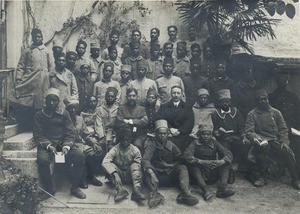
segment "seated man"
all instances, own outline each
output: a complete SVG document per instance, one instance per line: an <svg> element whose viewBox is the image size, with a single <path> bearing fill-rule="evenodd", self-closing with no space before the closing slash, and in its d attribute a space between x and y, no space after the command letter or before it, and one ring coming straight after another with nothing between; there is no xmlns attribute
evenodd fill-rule
<svg viewBox="0 0 300 214"><path fill-rule="evenodd" d="M42 185L45 185L45 190L53 195L55 192L51 178L50 165L58 151L62 153L65 157L65 164L71 180L71 186L70 193L76 197L82 199L86 198L86 195L78 188L81 177L83 176L85 160L84 155L74 144L75 140L75 131L68 112L64 110L58 111L58 106L60 102L59 94L59 90L54 88L49 88L46 97L46 106L40 111L35 114L34 121L33 135L34 141L37 145L37 159L38 169Z"/></svg>
<svg viewBox="0 0 300 214"><path fill-rule="evenodd" d="M94 175L100 172L97 170L96 164L100 165L105 153L103 148L97 143L97 139L94 137L92 132L90 133L86 125L82 116L78 115L79 111L79 101L72 97L64 99L64 103L72 121L75 128L75 132L76 136L75 141L75 145L85 154L86 162L86 167L84 175L80 183L80 187L85 189L88 188L87 181L95 186L102 186L102 182L97 179ZM101 167L98 165L98 169Z"/></svg>
<svg viewBox="0 0 300 214"><path fill-rule="evenodd" d="M213 197L213 193L209 188L206 183L208 181L216 181L221 180L217 192L217 197L221 198L225 198L234 195L234 191L227 187L227 183L229 175L229 171L231 167L232 156L231 152L222 146L216 139L212 137L212 126L208 125L200 125L198 135L199 137L193 141L184 153L184 156L187 162L191 164L190 167L190 171L192 175L195 179L200 188L202 189L204 200L208 200Z"/></svg>
<svg viewBox="0 0 300 214"><path fill-rule="evenodd" d="M94 125L97 114L98 108L97 109L98 102L97 97L94 96L90 96L87 106L81 113L81 117L82 116L87 127L90 133L96 134Z"/></svg>
<svg viewBox="0 0 300 214"><path fill-rule="evenodd" d="M214 130L214 135L216 138L223 146L231 151L233 155L233 163L244 164L247 162L247 155L250 148L250 143L245 134L244 129L244 121L240 112L237 108L231 106L231 95L229 89L225 89L217 91L217 99L219 104L216 110L211 116L213 122Z"/></svg>
<svg viewBox="0 0 300 214"><path fill-rule="evenodd" d="M145 150L142 161L142 165L146 174L145 175L145 180L147 185L150 190L150 197L148 203L149 207L153 207L158 205L164 201L164 197L158 192L159 185L173 185L175 181L178 184L181 191L177 198L177 203L183 203L189 205L194 205L198 204L199 200L195 197L190 194L189 187L189 175L186 166L181 164L183 158L181 152L178 147L174 144L167 138L169 133L168 125L166 120L157 120L155 123L155 137L150 139L153 142L149 142Z"/></svg>
<svg viewBox="0 0 300 214"><path fill-rule="evenodd" d="M115 121L117 116L117 112L119 107L116 103L117 89L113 88L114 87L109 87L106 92L105 98L106 102L98 108L96 119L94 123L94 128L97 135L101 140L103 145L105 145L105 151L107 152L115 145L116 141L115 132L113 128L115 125Z"/></svg>
<svg viewBox="0 0 300 214"><path fill-rule="evenodd" d="M170 130L172 136L171 141L183 152L188 147L191 140L189 135L193 129L194 121L194 116L191 107L186 104L182 99L183 93L183 89L178 86L173 86L171 89L171 97L172 95L171 101L167 103L162 105L159 111L159 118L167 120L168 124L169 124Z"/></svg>
<svg viewBox="0 0 300 214"><path fill-rule="evenodd" d="M288 129L284 119L280 111L270 106L267 93L264 89L261 89L256 92L255 96L256 100L256 107L251 111L248 114L246 122L245 129L247 136L253 145L253 154L260 169L261 177L253 184L256 186L262 186L267 184L267 170L269 166L268 161L269 157L276 159L281 162L284 162L292 178L291 185L296 189L300 190L300 185L295 164L294 154L289 146Z"/></svg>
<svg viewBox="0 0 300 214"><path fill-rule="evenodd" d="M106 155L102 163L104 169L108 175L108 177L113 184L117 191L117 193L114 198L115 202L118 202L126 198L129 194L127 190L123 187L123 183L129 183L132 179L134 189L130 199L137 201L145 200L145 196L141 190L142 177L141 164L141 156L140 152L138 148L131 144L132 140L131 132L130 128L125 128L120 131L117 136L119 143L110 150Z"/></svg>
<svg viewBox="0 0 300 214"><path fill-rule="evenodd" d="M135 144L136 146L135 141L139 136L143 136L146 132L146 130L145 129L148 123L148 118L144 107L137 105L136 101L137 99L138 94L137 90L131 87L126 89L126 93L127 103L119 107L117 114L117 117L115 123L115 131L117 132L121 131L125 127L130 127L132 131L134 146Z"/></svg>

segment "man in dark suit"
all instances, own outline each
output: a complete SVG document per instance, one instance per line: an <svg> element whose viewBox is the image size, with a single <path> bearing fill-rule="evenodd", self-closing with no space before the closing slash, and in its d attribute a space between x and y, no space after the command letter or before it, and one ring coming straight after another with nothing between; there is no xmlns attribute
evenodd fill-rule
<svg viewBox="0 0 300 214"><path fill-rule="evenodd" d="M171 136L172 134L171 141L183 152L189 146L190 140L189 134L190 134L193 128L194 121L194 117L192 109L182 100L183 93L183 89L179 86L176 85L171 88L171 97L172 95L171 101L167 103L162 105L159 112L159 118L167 120L170 128Z"/></svg>

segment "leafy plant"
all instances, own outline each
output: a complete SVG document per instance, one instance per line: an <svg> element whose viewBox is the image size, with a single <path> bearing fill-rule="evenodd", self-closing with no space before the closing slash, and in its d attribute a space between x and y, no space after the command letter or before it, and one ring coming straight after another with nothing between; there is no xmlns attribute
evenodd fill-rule
<svg viewBox="0 0 300 214"><path fill-rule="evenodd" d="M267 37L273 40L276 36L272 27L279 23L280 19L274 19L269 17L267 11L267 7L271 1L263 0L199 0L197 1L177 1L177 9L182 20L189 25L195 25L199 31L207 28L211 41L214 41L218 43L228 43L231 45L236 43L253 54L253 50L248 41L256 41L258 37ZM292 17L291 6L288 6L285 10L288 16ZM275 11L282 13L279 9Z"/></svg>
<svg viewBox="0 0 300 214"><path fill-rule="evenodd" d="M2 178L0 181L0 198L12 208L21 211L21 213L36 213L39 203L37 195L37 191L38 183L37 179L28 176L22 175L21 171L17 169L14 164L10 161L5 159L4 157L0 157L0 173Z"/></svg>

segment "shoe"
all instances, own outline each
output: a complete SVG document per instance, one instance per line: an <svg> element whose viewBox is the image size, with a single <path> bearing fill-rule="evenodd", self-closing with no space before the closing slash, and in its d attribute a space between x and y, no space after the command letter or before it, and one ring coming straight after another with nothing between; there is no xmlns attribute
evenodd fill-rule
<svg viewBox="0 0 300 214"><path fill-rule="evenodd" d="M292 181L291 184L292 187L298 190L300 190L300 181L298 180L294 181Z"/></svg>
<svg viewBox="0 0 300 214"><path fill-rule="evenodd" d="M228 180L228 184L233 184L235 181L236 174L234 170L232 169L230 169L229 174Z"/></svg>
<svg viewBox="0 0 300 214"><path fill-rule="evenodd" d="M146 196L142 193L141 188L142 187L136 187L133 191L131 196L131 200L136 201L138 202L146 199Z"/></svg>
<svg viewBox="0 0 300 214"><path fill-rule="evenodd" d="M236 193L226 185L220 185L217 190L217 192L216 196L219 198L225 198L233 196Z"/></svg>
<svg viewBox="0 0 300 214"><path fill-rule="evenodd" d="M77 187L78 188L72 187L71 186L70 193L70 194L80 199L85 199L86 197L86 195Z"/></svg>
<svg viewBox="0 0 300 214"><path fill-rule="evenodd" d="M265 178L261 177L260 178L256 180L253 184L255 187L261 187L268 184L268 182Z"/></svg>
<svg viewBox="0 0 300 214"><path fill-rule="evenodd" d="M185 204L191 206L195 205L199 203L199 199L198 199L195 197L189 194L184 193L180 193L182 194L179 194L176 200L177 200L177 203L181 204Z"/></svg>
<svg viewBox="0 0 300 214"><path fill-rule="evenodd" d="M104 184L94 176L92 175L88 177L88 182L93 185L96 186L101 186Z"/></svg>
<svg viewBox="0 0 300 214"><path fill-rule="evenodd" d="M214 195L213 192L209 189L205 189L203 192L203 197L205 201L206 201L210 200Z"/></svg>
<svg viewBox="0 0 300 214"><path fill-rule="evenodd" d="M164 202L165 200L164 196L159 193L160 192L155 191L150 193L150 197L148 201L148 204L150 208L155 207Z"/></svg>
<svg viewBox="0 0 300 214"><path fill-rule="evenodd" d="M88 187L87 181L84 179L82 179L79 184L79 187L83 189L87 189Z"/></svg>
<svg viewBox="0 0 300 214"><path fill-rule="evenodd" d="M128 194L129 195L128 191L123 188L120 188L117 192L117 193L114 198L114 201L117 202L118 202L126 198L127 198Z"/></svg>

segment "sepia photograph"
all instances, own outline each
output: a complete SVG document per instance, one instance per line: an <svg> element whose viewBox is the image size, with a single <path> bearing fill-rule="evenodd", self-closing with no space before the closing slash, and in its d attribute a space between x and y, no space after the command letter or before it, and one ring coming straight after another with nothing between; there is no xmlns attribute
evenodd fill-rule
<svg viewBox="0 0 300 214"><path fill-rule="evenodd" d="M0 214L110 214L124 213L137 214L144 213L181 214L186 213L221 214L244 213L267 214L300 214L300 0L114 0L0 0Z"/></svg>

